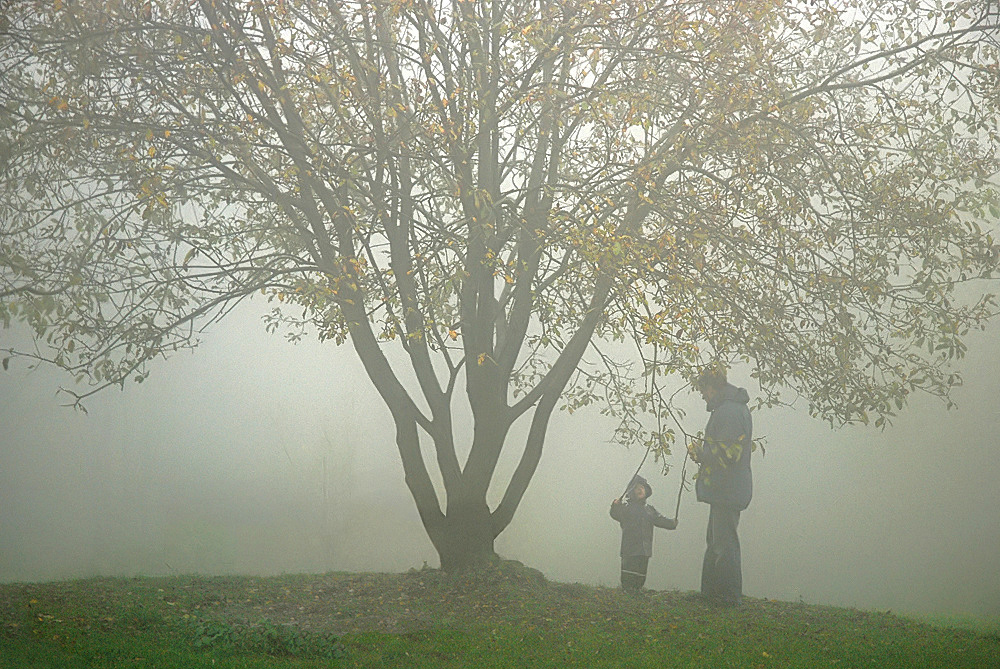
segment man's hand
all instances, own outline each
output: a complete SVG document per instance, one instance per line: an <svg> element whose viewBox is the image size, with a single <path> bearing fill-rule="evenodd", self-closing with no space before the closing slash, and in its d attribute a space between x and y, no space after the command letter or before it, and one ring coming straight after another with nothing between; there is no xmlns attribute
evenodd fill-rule
<svg viewBox="0 0 1000 669"><path fill-rule="evenodd" d="M696 463L700 462L698 454L698 448L696 442L692 442L688 444L687 449L690 459Z"/></svg>

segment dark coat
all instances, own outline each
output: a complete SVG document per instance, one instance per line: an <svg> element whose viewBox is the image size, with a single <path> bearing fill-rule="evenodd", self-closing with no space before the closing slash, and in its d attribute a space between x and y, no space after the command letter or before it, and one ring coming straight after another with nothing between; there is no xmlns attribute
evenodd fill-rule
<svg viewBox="0 0 1000 669"><path fill-rule="evenodd" d="M610 510L611 517L620 523L622 532L621 547L621 557L642 556L650 557L652 553L653 533L654 526L666 529L675 529L677 525L676 520L667 518L660 514L653 506L646 504L644 500L630 499L624 503L613 503Z"/></svg>
<svg viewBox="0 0 1000 669"><path fill-rule="evenodd" d="M696 486L696 492L698 501L743 511L749 505L752 495L751 451L752 447L752 419L748 406L749 396L746 390L727 384L717 397L706 407L712 413L704 432L704 441L695 448L695 456L700 465Z"/></svg>

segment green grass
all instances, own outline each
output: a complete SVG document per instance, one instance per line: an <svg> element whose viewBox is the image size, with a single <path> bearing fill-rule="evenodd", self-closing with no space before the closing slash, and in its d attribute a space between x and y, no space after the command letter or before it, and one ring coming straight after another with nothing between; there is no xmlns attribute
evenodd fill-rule
<svg viewBox="0 0 1000 669"><path fill-rule="evenodd" d="M0 585L0 669L60 668L199 668L430 667L642 668L646 667L847 668L889 667L986 669L1000 666L1000 635L997 628L941 627L885 613L752 599L737 609L715 608L689 592L650 592L634 597L614 589L548 582L536 572L509 563L452 577L431 569L400 574L332 574L310 576L95 579L53 583Z"/></svg>

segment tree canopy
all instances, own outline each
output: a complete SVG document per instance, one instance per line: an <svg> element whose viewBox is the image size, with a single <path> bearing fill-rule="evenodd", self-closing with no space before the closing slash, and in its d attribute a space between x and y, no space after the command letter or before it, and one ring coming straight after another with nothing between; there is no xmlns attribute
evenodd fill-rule
<svg viewBox="0 0 1000 669"><path fill-rule="evenodd" d="M569 0L145 0L28 0L6 5L0 27L0 320L25 322L36 333L37 348L3 353L52 361L95 389L145 379L149 360L198 343L198 332L255 294L273 301L267 327L352 345L393 416L407 484L444 565L455 566L492 553L493 539L509 524L536 467L552 410L595 402L622 419L619 440L668 446L674 434L659 381L673 374L690 380L706 362L742 363L751 370L762 406L792 391L831 423L886 421L918 390L947 397L968 330L982 326L995 310L995 300L972 282L991 277L999 258L989 227L997 217L1000 64L996 16L983 1ZM485 502L510 426L523 415L531 424L516 471L493 509ZM464 394L472 415L472 443L464 463L455 450L455 402ZM421 438L430 442L446 490L436 491L420 449Z"/></svg>

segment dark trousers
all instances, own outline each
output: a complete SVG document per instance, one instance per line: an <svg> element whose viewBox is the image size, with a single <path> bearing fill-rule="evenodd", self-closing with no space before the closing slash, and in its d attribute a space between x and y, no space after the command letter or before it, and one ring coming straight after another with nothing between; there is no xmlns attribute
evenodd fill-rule
<svg viewBox="0 0 1000 669"><path fill-rule="evenodd" d="M740 547L737 531L741 511L717 505L711 505L708 527L706 536L707 546L703 562L701 591L704 596L729 604L739 604L742 594L742 580Z"/></svg>
<svg viewBox="0 0 1000 669"><path fill-rule="evenodd" d="M642 555L637 556L623 556L621 562L621 585L624 590L638 592L644 584L646 579L649 557Z"/></svg>

